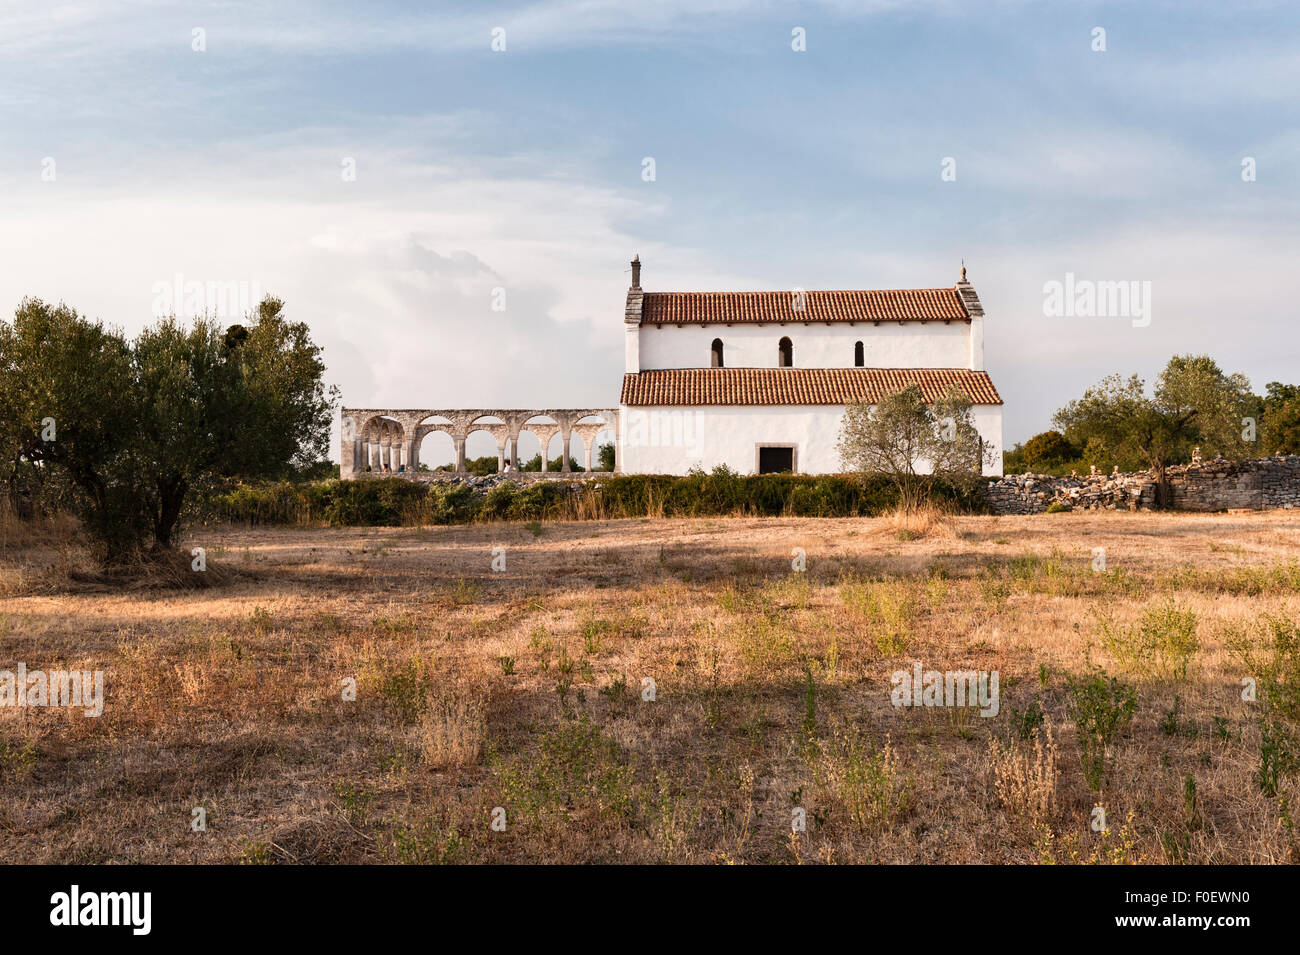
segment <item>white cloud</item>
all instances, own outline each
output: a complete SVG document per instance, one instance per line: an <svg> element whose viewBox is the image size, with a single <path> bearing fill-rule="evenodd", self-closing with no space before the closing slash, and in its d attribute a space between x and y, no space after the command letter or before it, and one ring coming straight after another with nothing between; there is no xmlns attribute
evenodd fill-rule
<svg viewBox="0 0 1300 955"><path fill-rule="evenodd" d="M1173 354L1208 353L1226 370L1245 372L1258 393L1270 379L1293 381L1300 362L1300 337L1283 331L1292 320L1290 303L1295 244L1286 229L1262 229L1253 221L1234 226L1222 220L1216 223L1161 222L1120 227L1105 236L1043 248L1023 242L980 248L980 263L969 273L989 312L986 324L986 362L1004 398L1008 445L1048 428L1052 413L1108 372L1140 373L1149 383ZM1134 327L1131 321L1111 318L1050 318L1043 316L1043 283L1063 279L1066 270L1092 280L1135 280L1152 282L1152 318L1149 327Z"/></svg>
<svg viewBox="0 0 1300 955"><path fill-rule="evenodd" d="M421 5L416 9L359 10L353 2L292 0L195 4L161 0L97 0L93 2L59 2L55 0L9 0L0 15L0 54L72 61L126 56L145 50L188 49L193 26L208 30L208 51L216 56L259 55L267 50L307 54L379 52L401 50L490 50L491 30L499 25L507 29L507 51L532 52L592 45L646 45L668 41L708 45L734 44L734 24L761 16L791 16L800 11L779 0L657 0L641 3L618 0L535 0L531 2ZM827 12L839 17L860 18L900 10L930 9L955 12L963 8L952 0L808 0L801 11L811 16Z"/></svg>
<svg viewBox="0 0 1300 955"><path fill-rule="evenodd" d="M186 164L186 179L202 187L176 183L160 191L138 185L157 182L176 159L170 155L138 163L126 178L98 169L95 182L116 181L111 192L67 172L49 184L30 176L14 189L0 236L0 308L11 310L24 295L64 301L133 335L151 320L155 286L180 274L185 282L240 282L284 298L291 316L307 321L325 352L329 381L341 386L345 405L414 407L539 406L615 406L622 376L622 305L632 252L656 261L659 244L629 232L627 223L651 223L663 213L659 206L577 178L518 167L508 176L448 154L432 161L406 156L403 137L370 139L356 182L342 182L337 157L319 143L331 135L318 131L250 151L241 163L237 144ZM506 310L491 309L496 288L504 289ZM672 257L685 261L690 250L677 250Z"/></svg>

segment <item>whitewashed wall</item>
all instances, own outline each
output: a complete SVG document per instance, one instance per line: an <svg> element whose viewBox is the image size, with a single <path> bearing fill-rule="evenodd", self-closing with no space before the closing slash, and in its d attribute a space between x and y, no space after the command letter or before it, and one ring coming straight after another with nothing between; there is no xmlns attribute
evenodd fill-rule
<svg viewBox="0 0 1300 955"><path fill-rule="evenodd" d="M796 469L799 473L840 473L842 468L836 447L844 406L762 406L630 408L622 407L619 457L622 473L685 474L692 466L709 470L723 463L741 474L756 473L756 444L793 444L797 446ZM972 411L973 422L985 440L993 445L993 465L985 467L985 475L1002 474L1002 411L1000 406L976 406Z"/></svg>
<svg viewBox="0 0 1300 955"><path fill-rule="evenodd" d="M982 472L987 476L1001 476L1003 472L1003 450L1002 405L981 405L972 407L972 421L985 442L992 445L991 463L986 463Z"/></svg>
<svg viewBox="0 0 1300 955"><path fill-rule="evenodd" d="M641 326L636 346L628 343L628 370L710 367L711 345L715 337L723 340L725 367L778 367L778 341L788 336L793 344L795 367L812 368L853 367L855 341L864 342L864 367L917 368L970 368L977 355L982 366L982 347L972 350L971 326L960 320L946 325L941 322L882 323L878 326L871 323L844 324L730 325Z"/></svg>

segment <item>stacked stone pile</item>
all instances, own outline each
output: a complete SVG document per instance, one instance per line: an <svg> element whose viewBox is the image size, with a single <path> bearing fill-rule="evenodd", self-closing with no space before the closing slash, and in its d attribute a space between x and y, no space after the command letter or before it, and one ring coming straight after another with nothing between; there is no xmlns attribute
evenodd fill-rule
<svg viewBox="0 0 1300 955"><path fill-rule="evenodd" d="M1260 468L1258 472L1260 479L1260 491L1264 507L1275 508L1293 508L1300 507L1300 455L1280 456L1269 459L1269 466Z"/></svg>
<svg viewBox="0 0 1300 955"><path fill-rule="evenodd" d="M611 472L601 471L587 473L576 471L564 473L553 471L545 473L512 471L508 473L494 473L482 476L448 471L422 471L397 474L381 474L380 477L400 477L422 483L431 483L435 482L453 485L466 485L479 489L487 490L502 483L510 483L521 484L545 480L552 481L586 481L613 476ZM364 477L372 477L367 472Z"/></svg>
<svg viewBox="0 0 1300 955"><path fill-rule="evenodd" d="M1300 457L1295 455L1239 461L1234 461L1218 457L1212 460L1169 469L1175 508L1199 511L1215 511L1239 508L1265 509L1278 508L1294 508L1300 506Z"/></svg>
<svg viewBox="0 0 1300 955"><path fill-rule="evenodd" d="M990 483L988 490L989 508L996 513L1011 514L1025 514L1042 513L1056 503L1073 510L1134 510L1153 506L1155 498L1155 485L1146 473L1126 474L1114 473L1064 477L1034 474L1010 475Z"/></svg>
<svg viewBox="0 0 1300 955"><path fill-rule="evenodd" d="M1204 462L1197 457L1192 464L1170 467L1167 473L1174 509L1197 511L1219 511L1238 508L1259 509L1300 507L1300 456L1282 456L1234 462L1220 457ZM1063 507L1082 510L1147 510L1155 505L1156 486L1148 472L1121 473L1060 476L1033 474L1009 475L991 482L986 490L989 507L995 514L1040 514L1057 502Z"/></svg>

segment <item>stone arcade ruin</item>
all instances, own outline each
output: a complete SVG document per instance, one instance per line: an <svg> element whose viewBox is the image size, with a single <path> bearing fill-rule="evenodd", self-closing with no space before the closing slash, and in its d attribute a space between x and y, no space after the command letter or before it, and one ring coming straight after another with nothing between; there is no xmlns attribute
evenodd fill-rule
<svg viewBox="0 0 1300 955"><path fill-rule="evenodd" d="M498 473L504 471L508 454L513 462L517 459L520 435L528 431L539 440L542 450L541 473L519 473L521 479L550 476L581 477L570 469L571 437L576 434L584 444L587 471L595 467L597 439L602 432L618 433L619 411L604 409L556 409L534 410L506 409L445 410L427 409L343 409L341 418L341 479L352 479L373 476L396 475L415 480L434 480L468 473L466 467L466 443L471 434L478 432L490 433L497 443ZM448 434L456 450L453 472L420 471L419 450L424 437L437 431ZM563 436L562 471L548 473L547 450L556 434ZM616 450L615 471L620 471Z"/></svg>

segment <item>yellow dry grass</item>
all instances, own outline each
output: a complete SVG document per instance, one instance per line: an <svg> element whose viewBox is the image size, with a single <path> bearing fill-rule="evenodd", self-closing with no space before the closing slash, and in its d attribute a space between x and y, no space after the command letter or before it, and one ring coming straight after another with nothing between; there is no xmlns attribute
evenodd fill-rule
<svg viewBox="0 0 1300 955"><path fill-rule="evenodd" d="M1300 514L1246 515L1061 514L1032 517L639 520L545 524L539 536L520 524L419 528L224 530L194 534L223 585L179 590L164 580L132 589L99 579L60 529L6 526L0 544L0 667L103 669L108 701L99 719L58 709L0 707L0 860L7 862L1118 862L1294 863L1296 778L1284 773L1278 796L1261 792L1259 704L1241 700L1242 665L1229 642L1258 634L1267 615L1295 620L1300 604ZM1096 663L1137 688L1133 724L1111 744L1102 792L1088 788L1068 707L1068 681ZM968 709L891 706L891 674L918 661L926 668L999 671L1001 712L990 719ZM1107 651L1165 603L1194 614L1196 647L1180 680ZM1035 707L1044 715L1040 733L1017 733ZM1094 805L1105 806L1110 832L1091 831ZM205 809L206 831L192 830L193 809ZM805 810L806 830L792 833L794 809ZM504 548L505 570L493 571L494 548ZM1093 571L1098 547L1105 549L1105 572Z"/></svg>

